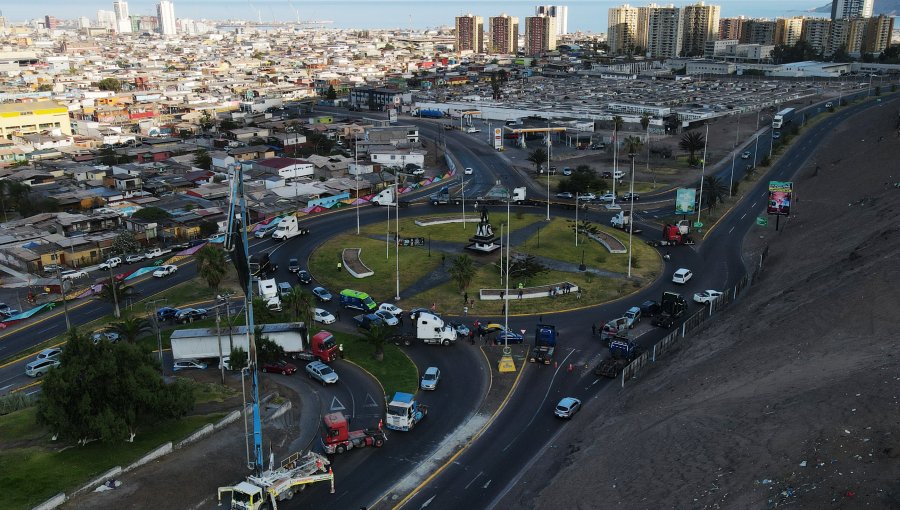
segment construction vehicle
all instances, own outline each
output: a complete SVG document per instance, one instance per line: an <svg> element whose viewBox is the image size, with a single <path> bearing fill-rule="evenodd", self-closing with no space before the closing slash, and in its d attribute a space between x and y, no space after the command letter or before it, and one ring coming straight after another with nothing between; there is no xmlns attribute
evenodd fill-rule
<svg viewBox="0 0 900 510"><path fill-rule="evenodd" d="M304 227L299 226L298 218L293 215L289 215L281 219L281 220L272 234L272 240L283 241L299 235L305 235L309 234L309 229Z"/></svg>
<svg viewBox="0 0 900 510"><path fill-rule="evenodd" d="M265 252L254 255L249 258L249 265L250 273L253 277L260 278L264 278L267 276L276 272L278 266L272 261L268 252Z"/></svg>
<svg viewBox="0 0 900 510"><path fill-rule="evenodd" d="M681 220L674 224L666 224L663 228L663 239L660 241L649 241L646 243L657 247L662 246L693 245L695 242L690 235L690 220Z"/></svg>
<svg viewBox="0 0 900 510"><path fill-rule="evenodd" d="M323 420L324 428L322 442L325 451L329 454L339 454L354 448L374 447L380 448L387 439L380 419L377 427L351 431L346 417L341 412L335 412L324 415Z"/></svg>
<svg viewBox="0 0 900 510"><path fill-rule="evenodd" d="M629 334L629 323L628 319L624 317L621 317L602 324L599 331L601 340L608 342L610 342L615 339L627 339Z"/></svg>
<svg viewBox="0 0 900 510"><path fill-rule="evenodd" d="M643 230L635 228L631 220L631 211L623 210L611 218L610 225L615 228L628 232L630 228L632 234L641 234Z"/></svg>
<svg viewBox="0 0 900 510"><path fill-rule="evenodd" d="M334 493L334 474L329 466L330 462L325 456L310 451L302 455L297 452L284 460L279 468L273 468L256 475L251 475L237 485L218 488L218 501L221 506L223 494L231 493L231 510L261 510L267 507L276 510L278 501L291 499L295 493L304 490L308 484L324 481L331 481L331 493Z"/></svg>
<svg viewBox="0 0 900 510"><path fill-rule="evenodd" d="M401 392L396 392L393 398L387 406L386 421L386 428L399 431L409 431L428 414L428 407L418 402L412 394Z"/></svg>
<svg viewBox="0 0 900 510"><path fill-rule="evenodd" d="M525 203L526 197L526 187L519 187L513 188L512 193L508 188L503 185L498 183L491 188L488 192L476 198L476 202L490 205L493 204L504 204L510 201L517 204Z"/></svg>
<svg viewBox="0 0 900 510"><path fill-rule="evenodd" d="M671 328L679 318L685 314L687 309L687 304L685 300L680 294L672 292L664 292L660 304L660 313L652 322L653 325L665 328Z"/></svg>
<svg viewBox="0 0 900 510"><path fill-rule="evenodd" d="M557 336L556 328L552 325L542 324L538 324L535 330L535 341L534 346L529 357L529 362L537 363L541 363L548 365L552 362L555 351Z"/></svg>

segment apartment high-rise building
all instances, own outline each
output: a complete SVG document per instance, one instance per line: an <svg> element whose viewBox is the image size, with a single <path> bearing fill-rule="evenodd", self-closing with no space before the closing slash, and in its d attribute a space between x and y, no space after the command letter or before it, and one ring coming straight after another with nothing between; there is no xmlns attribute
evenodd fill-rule
<svg viewBox="0 0 900 510"><path fill-rule="evenodd" d="M608 9L608 20L607 41L611 54L618 54L633 53L635 46L639 46L636 42L637 27L638 19L638 9L627 4L621 6Z"/></svg>
<svg viewBox="0 0 900 510"><path fill-rule="evenodd" d="M869 18L862 49L862 53L873 53L878 54L884 51L890 45L892 32L894 27L894 18L884 15Z"/></svg>
<svg viewBox="0 0 900 510"><path fill-rule="evenodd" d="M483 17L479 16L475 16L471 14L467 14L463 16L456 17L455 27L456 29L456 52L469 51L473 51L477 53L484 53Z"/></svg>
<svg viewBox="0 0 900 510"><path fill-rule="evenodd" d="M706 5L701 1L696 4L683 7L682 54L688 56L700 56L704 54L706 41L716 39L718 35L720 12L720 6L714 5Z"/></svg>
<svg viewBox="0 0 900 510"><path fill-rule="evenodd" d="M54 29L58 27L60 23L58 19L54 16L49 15L45 15L45 28L50 29Z"/></svg>
<svg viewBox="0 0 900 510"><path fill-rule="evenodd" d="M535 16L550 16L555 18L555 34L558 36L568 34L568 6L559 6L548 5L544 6L535 6Z"/></svg>
<svg viewBox="0 0 900 510"><path fill-rule="evenodd" d="M549 16L525 17L525 45L524 50L527 55L534 56L556 49L556 24L554 18Z"/></svg>
<svg viewBox="0 0 900 510"><path fill-rule="evenodd" d="M164 36L171 35L175 35L177 30L176 25L176 20L174 12L174 6L172 2L168 0L161 0L157 6L157 13L159 29L159 33Z"/></svg>
<svg viewBox="0 0 900 510"><path fill-rule="evenodd" d="M831 55L830 43L830 38L832 22L830 19L822 18L805 18L802 25L801 40L805 41L812 48L816 51L826 56Z"/></svg>
<svg viewBox="0 0 900 510"><path fill-rule="evenodd" d="M116 26L116 19L114 11L98 10L97 13L97 27L110 30L114 30Z"/></svg>
<svg viewBox="0 0 900 510"><path fill-rule="evenodd" d="M646 54L649 42L649 17L652 9L659 7L656 3L651 3L646 6L638 7L638 16L636 25L635 40L635 45L643 49L643 52Z"/></svg>
<svg viewBox="0 0 900 510"><path fill-rule="evenodd" d="M681 55L682 47L683 13L681 9L673 6L650 8L648 26L648 39L647 54L651 57L655 58L676 57Z"/></svg>
<svg viewBox="0 0 900 510"><path fill-rule="evenodd" d="M116 30L120 33L132 33L132 27L129 12L128 3L123 0L117 0L113 2L113 8L116 18Z"/></svg>
<svg viewBox="0 0 900 510"><path fill-rule="evenodd" d="M870 18L855 18L847 20L850 23L847 31L847 38L845 42L846 51L853 56L859 56L863 51L863 45L868 27Z"/></svg>
<svg viewBox="0 0 900 510"><path fill-rule="evenodd" d="M505 13L498 16L489 18L489 31L490 51L503 54L516 54L518 47L519 21L517 17L509 16Z"/></svg>
<svg viewBox="0 0 900 510"><path fill-rule="evenodd" d="M776 19L774 39L774 44L778 45L793 46L800 40L802 31L804 18L800 16L789 18L780 18Z"/></svg>
<svg viewBox="0 0 900 510"><path fill-rule="evenodd" d="M766 20L750 19L743 25L740 42L748 44L773 45L774 41L776 22L772 20Z"/></svg>
<svg viewBox="0 0 900 510"><path fill-rule="evenodd" d="M725 40L740 40L743 29L743 27L747 20L748 19L742 16L735 18L722 18L719 20L718 35L718 39Z"/></svg>
<svg viewBox="0 0 900 510"><path fill-rule="evenodd" d="M832 0L831 19L833 20L840 19L867 18L873 15L874 0Z"/></svg>

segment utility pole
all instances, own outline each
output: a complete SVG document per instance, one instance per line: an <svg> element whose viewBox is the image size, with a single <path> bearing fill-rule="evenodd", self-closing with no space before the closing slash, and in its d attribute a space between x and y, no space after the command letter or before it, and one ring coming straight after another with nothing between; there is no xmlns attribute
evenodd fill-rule
<svg viewBox="0 0 900 510"><path fill-rule="evenodd" d="M550 154L552 146L552 143L550 127L550 120L548 116L547 141L547 162L546 173L547 179L547 202L546 221L550 221ZM525 135L523 132L522 134L523 138Z"/></svg>
<svg viewBox="0 0 900 510"><path fill-rule="evenodd" d="M145 311L151 318L156 333L158 345L158 354L161 371L164 373L163 366L163 354L158 316L155 310L157 303L167 304L167 298L159 298L161 299L152 300L145 303Z"/></svg>
<svg viewBox="0 0 900 510"><path fill-rule="evenodd" d="M216 311L216 324L217 342L219 357L219 365L221 376L221 381L222 385L225 385L225 371L223 355L222 350L221 339L220 316L219 307L218 305L215 307Z"/></svg>
<svg viewBox="0 0 900 510"><path fill-rule="evenodd" d="M115 283L116 283L113 275L112 266L109 266L110 280L110 286L114 301L114 314L115 318L119 319L121 315L118 301Z"/></svg>
<svg viewBox="0 0 900 510"><path fill-rule="evenodd" d="M629 252L628 265L628 277L631 278L632 262L633 253L632 246L633 232L635 219L634 214L634 189L635 167L635 160L636 154L632 151L629 155L631 159L632 166L630 194L630 209L628 226L629 242L629 247L628 254Z"/></svg>
<svg viewBox="0 0 900 510"><path fill-rule="evenodd" d="M704 146L703 159L701 166L701 170L700 191L699 195L697 221L699 224L700 220L700 216L702 208L702 200L703 184L705 172L705 166L707 154L709 126L709 122L707 120L706 125L706 133Z"/></svg>
<svg viewBox="0 0 900 510"><path fill-rule="evenodd" d="M58 264L57 265L56 270L62 296L64 307L64 311L66 326L67 331L71 329L71 325L68 310L68 306L66 296L66 291L63 280L61 276L61 270Z"/></svg>

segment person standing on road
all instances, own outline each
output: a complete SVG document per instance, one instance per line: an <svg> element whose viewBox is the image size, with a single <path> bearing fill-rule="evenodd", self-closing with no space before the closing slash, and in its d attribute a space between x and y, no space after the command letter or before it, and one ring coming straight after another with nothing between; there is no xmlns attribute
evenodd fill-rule
<svg viewBox="0 0 900 510"><path fill-rule="evenodd" d="M340 345L339 343L339 355L341 359L344 359L344 347L342 342Z"/></svg>
<svg viewBox="0 0 900 510"><path fill-rule="evenodd" d="M592 324L592 337L595 336L596 336L596 326L593 322Z"/></svg>
<svg viewBox="0 0 900 510"><path fill-rule="evenodd" d="M464 292L463 301L464 299L464 304L465 306L468 302L469 298L467 292Z"/></svg>

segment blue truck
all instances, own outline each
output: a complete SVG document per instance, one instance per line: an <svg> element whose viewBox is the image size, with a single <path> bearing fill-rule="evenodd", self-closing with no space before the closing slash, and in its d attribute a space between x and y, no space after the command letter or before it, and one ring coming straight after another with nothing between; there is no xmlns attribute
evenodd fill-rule
<svg viewBox="0 0 900 510"><path fill-rule="evenodd" d="M435 109L420 109L418 113L420 118L432 118L439 119L445 117L442 111Z"/></svg>
<svg viewBox="0 0 900 510"><path fill-rule="evenodd" d="M536 363L540 363L548 365L552 362L555 351L557 336L556 328L552 325L542 324L537 324L535 331L535 337L534 346L529 357L529 362Z"/></svg>
<svg viewBox="0 0 900 510"><path fill-rule="evenodd" d="M387 406L386 419L386 428L399 431L409 431L428 414L428 407L418 402L412 394L397 391Z"/></svg>

